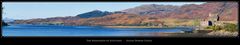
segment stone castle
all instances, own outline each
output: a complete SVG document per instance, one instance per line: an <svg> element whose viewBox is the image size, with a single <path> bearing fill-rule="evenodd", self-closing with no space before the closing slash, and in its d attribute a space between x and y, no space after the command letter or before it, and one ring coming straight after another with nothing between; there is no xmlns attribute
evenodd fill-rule
<svg viewBox="0 0 240 45"><path fill-rule="evenodd" d="M219 18L219 15L211 13L207 16L210 16L208 18L203 20L200 22L200 26L201 28L199 29L203 29L203 27L212 26L217 25L221 25L222 24L219 20L220 16Z"/></svg>

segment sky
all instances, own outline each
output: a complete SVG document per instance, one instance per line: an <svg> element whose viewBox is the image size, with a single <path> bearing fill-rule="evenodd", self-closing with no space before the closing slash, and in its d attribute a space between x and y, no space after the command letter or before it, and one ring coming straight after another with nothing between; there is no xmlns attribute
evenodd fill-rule
<svg viewBox="0 0 240 45"><path fill-rule="evenodd" d="M84 13L95 10L108 11L112 12L116 11L120 11L125 9L132 8L145 4L151 4L168 5L175 5L180 6L186 4L202 4L206 2L4 2L2 3L3 11L2 16L3 18L18 19L24 19L41 18L58 17L71 16L75 16L79 14Z"/></svg>

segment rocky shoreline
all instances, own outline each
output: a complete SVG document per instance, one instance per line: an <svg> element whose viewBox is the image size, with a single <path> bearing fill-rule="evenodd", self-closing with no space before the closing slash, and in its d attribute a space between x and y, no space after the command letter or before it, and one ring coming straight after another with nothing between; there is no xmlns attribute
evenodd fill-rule
<svg viewBox="0 0 240 45"><path fill-rule="evenodd" d="M222 30L220 31L214 31L207 34L210 35L223 37L225 37L228 36L226 37L233 36L238 36L238 32L231 32Z"/></svg>
<svg viewBox="0 0 240 45"><path fill-rule="evenodd" d="M151 33L145 33L140 35L149 35L163 37L237 37L238 36L238 32L234 32L222 31L217 31L203 30L198 31L200 30L195 30L191 32L175 32L171 33L169 32L165 32Z"/></svg>

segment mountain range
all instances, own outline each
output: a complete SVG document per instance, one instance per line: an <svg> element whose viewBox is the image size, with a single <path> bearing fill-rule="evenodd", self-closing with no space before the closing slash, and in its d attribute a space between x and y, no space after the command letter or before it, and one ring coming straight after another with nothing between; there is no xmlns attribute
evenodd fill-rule
<svg viewBox="0 0 240 45"><path fill-rule="evenodd" d="M6 18L1 19L5 22L12 22L16 19Z"/></svg>
<svg viewBox="0 0 240 45"><path fill-rule="evenodd" d="M236 2L209 2L202 4L198 5L194 4L188 4L180 6L168 5L167 5L147 4L127 9L114 12L110 12L106 11L95 10L88 12L76 15L77 16L61 17L52 17L44 19L37 19L21 20L17 20L13 23L18 24L31 24L48 23L52 23L59 22L65 25L141 25L145 23L153 22L159 24L168 22L170 21L165 20L165 19L181 21L183 22L187 20L204 20L208 19L209 14L219 14L220 18L220 21L237 21L238 17L238 3Z"/></svg>
<svg viewBox="0 0 240 45"><path fill-rule="evenodd" d="M103 11L98 10L95 10L85 13L77 15L78 16L82 18L89 18L96 17L100 17L108 15L109 15L113 12Z"/></svg>

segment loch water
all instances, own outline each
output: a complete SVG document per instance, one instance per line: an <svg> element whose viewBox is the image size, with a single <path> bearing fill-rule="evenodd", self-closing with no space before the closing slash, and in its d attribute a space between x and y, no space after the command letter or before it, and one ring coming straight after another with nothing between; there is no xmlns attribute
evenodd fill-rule
<svg viewBox="0 0 240 45"><path fill-rule="evenodd" d="M150 34L149 33L153 33L170 32L180 32L182 30L192 30L192 28L186 28L182 27L176 28L109 28L101 26L65 26L49 25L13 25L9 26L6 26L2 27L2 35L5 36L157 36L155 35ZM149 34L149 35L143 35L145 34Z"/></svg>

